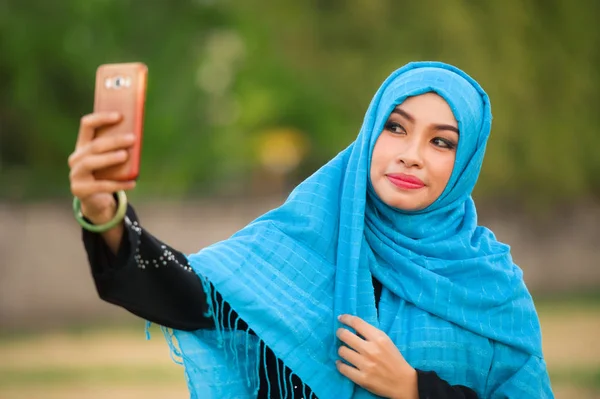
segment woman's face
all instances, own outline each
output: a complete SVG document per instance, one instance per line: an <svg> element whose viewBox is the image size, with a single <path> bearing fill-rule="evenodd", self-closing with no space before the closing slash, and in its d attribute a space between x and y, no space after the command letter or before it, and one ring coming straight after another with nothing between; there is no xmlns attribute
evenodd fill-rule
<svg viewBox="0 0 600 399"><path fill-rule="evenodd" d="M407 211L414 211L423 209L434 203L444 190L452 174L459 137L458 124L449 106L443 98L434 93L428 93L417 96L409 97L392 111L374 147L371 161L370 178L375 191L381 200L390 206Z"/></svg>

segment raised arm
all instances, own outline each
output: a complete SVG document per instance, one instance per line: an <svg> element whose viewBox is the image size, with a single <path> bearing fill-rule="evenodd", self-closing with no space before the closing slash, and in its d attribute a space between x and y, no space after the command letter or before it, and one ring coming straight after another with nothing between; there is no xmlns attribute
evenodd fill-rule
<svg viewBox="0 0 600 399"><path fill-rule="evenodd" d="M214 327L213 318L203 316L207 306L206 298L201 281L191 270L184 255L156 238L141 227L133 207L129 206L123 228L122 238L115 255L101 235L83 230L82 236L97 291L101 299L126 309L132 313L147 320L164 326L181 330L194 330Z"/></svg>
<svg viewBox="0 0 600 399"><path fill-rule="evenodd" d="M102 299L120 306L141 317L168 327L183 329L207 328L215 324L202 316L206 307L206 296L199 278L189 270L185 256L159 241L140 228L133 208L129 207L126 218L114 228L100 234L90 233L84 229L83 238L95 283L99 294ZM74 153L69 157L71 193L80 200L82 214L91 223L97 225L106 223L114 217L117 206L114 192L135 188L135 182L100 180L95 177L95 171L125 162L128 156L128 149L134 142L133 135L105 136L95 137L95 130L119 122L120 115L108 113L95 113L82 117Z"/></svg>

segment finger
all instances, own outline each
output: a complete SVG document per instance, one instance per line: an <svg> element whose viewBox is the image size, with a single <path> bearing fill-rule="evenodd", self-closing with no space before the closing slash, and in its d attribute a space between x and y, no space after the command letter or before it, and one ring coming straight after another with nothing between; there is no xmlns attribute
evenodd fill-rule
<svg viewBox="0 0 600 399"><path fill-rule="evenodd" d="M339 328L336 332L336 336L344 343L351 348L357 352L362 353L365 347L366 341L359 337L357 335L345 328Z"/></svg>
<svg viewBox="0 0 600 399"><path fill-rule="evenodd" d="M96 129L108 125L115 124L121 120L121 116L115 112L99 112L86 115L80 119L80 127L76 144L76 148L86 144L91 141L94 137Z"/></svg>
<svg viewBox="0 0 600 399"><path fill-rule="evenodd" d="M79 160L79 162L73 164L71 168L71 178L73 179L79 176L87 175L99 169L120 164L126 161L128 157L128 154L126 150L119 150L100 154L91 154Z"/></svg>
<svg viewBox="0 0 600 399"><path fill-rule="evenodd" d="M342 315L338 317L340 322L352 328L359 334L369 341L373 340L377 338L381 335L381 331L360 318L356 316L348 315Z"/></svg>
<svg viewBox="0 0 600 399"><path fill-rule="evenodd" d="M336 366L338 370L341 374L345 376L355 383L362 386L364 382L363 380L364 378L359 370L346 364L341 361L336 361Z"/></svg>
<svg viewBox="0 0 600 399"><path fill-rule="evenodd" d="M132 146L135 141L135 136L132 134L124 134L126 135L107 136L94 139L89 143L76 149L68 158L68 165L72 168L79 163L81 159L87 157L91 153L99 154L122 149L127 149Z"/></svg>
<svg viewBox="0 0 600 399"><path fill-rule="evenodd" d="M89 144L90 152L97 154L115 150L127 148L131 146L135 140L135 135L131 133L127 134L111 135L96 138L92 140Z"/></svg>
<svg viewBox="0 0 600 399"><path fill-rule="evenodd" d="M346 346L344 345L339 347L338 352L339 356L346 361L356 368L360 370L364 364L364 360L360 354Z"/></svg>
<svg viewBox="0 0 600 399"><path fill-rule="evenodd" d="M135 188L137 182L133 181L124 182L103 180L101 181L74 182L71 186L71 191L74 196L80 199L84 199L91 195L99 193L114 193L121 190L129 190Z"/></svg>

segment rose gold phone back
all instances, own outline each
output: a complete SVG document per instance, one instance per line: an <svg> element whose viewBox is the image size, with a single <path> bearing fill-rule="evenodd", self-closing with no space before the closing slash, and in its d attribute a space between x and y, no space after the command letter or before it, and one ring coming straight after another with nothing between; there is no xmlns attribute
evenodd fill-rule
<svg viewBox="0 0 600 399"><path fill-rule="evenodd" d="M128 161L123 164L100 170L95 173L96 178L101 179L126 181L136 179L139 173L139 167L141 152L141 142L143 127L144 107L146 92L147 66L141 63L125 63L123 64L108 64L102 65L97 69L94 106L94 112L109 112L116 111L122 114L123 119L118 124L97 130L96 136L113 135L132 133L136 134L136 143L129 151Z"/></svg>

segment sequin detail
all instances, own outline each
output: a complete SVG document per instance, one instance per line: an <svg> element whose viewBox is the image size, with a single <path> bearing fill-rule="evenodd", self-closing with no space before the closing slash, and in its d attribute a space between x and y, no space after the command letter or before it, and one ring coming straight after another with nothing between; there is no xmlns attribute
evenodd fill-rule
<svg viewBox="0 0 600 399"><path fill-rule="evenodd" d="M174 265L182 268L189 273L193 271L186 258L185 264L180 262L179 261L171 250L165 245L161 245L161 252L159 256L157 256L146 258L144 252L140 251L142 238L144 231L137 221L131 221L126 215L125 220L126 224L130 230L136 233L137 237L137 243L134 258L138 268L143 269L150 267L158 268L162 266L170 266Z"/></svg>

